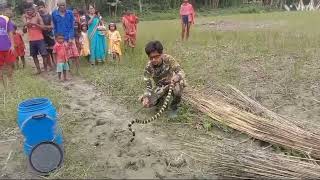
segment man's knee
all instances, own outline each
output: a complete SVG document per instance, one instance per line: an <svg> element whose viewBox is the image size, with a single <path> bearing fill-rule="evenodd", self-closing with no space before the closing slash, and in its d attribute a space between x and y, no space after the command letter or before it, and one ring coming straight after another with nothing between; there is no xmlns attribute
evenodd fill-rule
<svg viewBox="0 0 320 180"><path fill-rule="evenodd" d="M183 85L182 85L179 83L175 85L173 89L173 92L174 96L180 96L181 98L183 91L184 88L183 87Z"/></svg>

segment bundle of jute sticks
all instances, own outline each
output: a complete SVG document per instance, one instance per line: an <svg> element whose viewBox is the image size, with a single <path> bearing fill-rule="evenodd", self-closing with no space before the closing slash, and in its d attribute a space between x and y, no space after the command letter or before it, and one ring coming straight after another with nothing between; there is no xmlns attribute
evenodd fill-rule
<svg viewBox="0 0 320 180"><path fill-rule="evenodd" d="M186 90L185 100L189 102L195 107L215 120L232 128L247 134L252 137L273 144L281 146L302 152L308 157L320 159L320 135L316 133L307 130L294 123L295 122L282 117L271 111L265 108L258 103L245 96L238 90L232 87L233 92L240 99L250 105L255 109L263 112L267 116L263 117L249 112L230 103L223 97L214 93L205 93L193 90Z"/></svg>
<svg viewBox="0 0 320 180"><path fill-rule="evenodd" d="M319 161L310 159L288 156L269 152L260 148L256 148L250 147L246 144L234 144L234 142L227 142L230 140L224 140L224 142L220 143L209 138L202 138L196 137L192 140L187 140L182 137L177 137L179 140L179 147L182 147L182 153L196 161L200 161L210 166L210 172L205 172L205 173L213 176L217 176L224 179L224 178L251 179L261 178L266 179L316 179L320 178L320 166L316 163Z"/></svg>

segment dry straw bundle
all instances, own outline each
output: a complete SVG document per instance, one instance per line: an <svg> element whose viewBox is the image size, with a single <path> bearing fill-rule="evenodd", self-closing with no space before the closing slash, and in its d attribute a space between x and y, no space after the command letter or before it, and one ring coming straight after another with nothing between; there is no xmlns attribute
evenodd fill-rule
<svg viewBox="0 0 320 180"><path fill-rule="evenodd" d="M271 179L316 179L320 178L320 166L316 164L316 160L308 160L300 158L287 156L268 152L256 148L248 147L248 145L234 145L234 142L225 141L223 145L205 138L197 138L197 140L186 140L180 137L180 148L182 146L182 152L194 160L200 161L207 164L211 167L211 171L207 173L212 175L224 178L229 178L254 179L258 178Z"/></svg>
<svg viewBox="0 0 320 180"><path fill-rule="evenodd" d="M215 94L209 94L193 91L186 91L185 99L202 112L205 113L215 120L232 128L245 133L257 139L289 148L302 152L309 156L319 159L320 157L320 135L306 130L300 127L291 121L279 116L263 107L249 98L245 96L239 91L234 88L232 89L239 97L243 101L252 105L254 108L264 112L269 118L265 118L254 114L232 105L225 100L225 98Z"/></svg>

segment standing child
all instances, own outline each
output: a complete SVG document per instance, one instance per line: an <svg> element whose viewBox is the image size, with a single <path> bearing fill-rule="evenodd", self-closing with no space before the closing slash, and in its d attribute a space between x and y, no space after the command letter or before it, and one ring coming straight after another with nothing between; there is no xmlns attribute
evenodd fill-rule
<svg viewBox="0 0 320 180"><path fill-rule="evenodd" d="M120 58L122 54L121 51L121 47L120 43L121 41L121 37L119 31L117 31L117 28L115 23L110 23L109 26L109 32L108 30L107 35L109 39L109 54L111 54L114 60L117 59L120 63L121 58Z"/></svg>
<svg viewBox="0 0 320 180"><path fill-rule="evenodd" d="M81 26L81 32L79 41L81 45L80 56L85 57L89 63L90 49L90 45L87 31L88 27L87 24L83 23Z"/></svg>
<svg viewBox="0 0 320 180"><path fill-rule="evenodd" d="M19 58L21 61L24 69L25 67L25 57L24 59L25 51L25 46L22 36L18 31L17 33L17 26L14 26L13 36L15 51L16 59L17 57L16 63L16 67L19 68Z"/></svg>
<svg viewBox="0 0 320 180"><path fill-rule="evenodd" d="M79 41L81 32L80 21L80 17L81 19L79 12L80 11L76 8L73 9L74 21L74 33L76 46L78 50L78 52L80 52L81 46L80 42Z"/></svg>
<svg viewBox="0 0 320 180"><path fill-rule="evenodd" d="M56 42L53 48L53 55L54 59L57 64L57 68L58 76L59 80L61 80L61 73L63 73L63 80L66 81L67 79L67 71L69 71L68 56L67 49L67 45L64 41L64 35L62 34L57 33L56 36Z"/></svg>
<svg viewBox="0 0 320 180"><path fill-rule="evenodd" d="M52 49L55 43L54 39L53 28L52 17L50 13L48 11L44 2L43 1L39 1L38 4L38 10L43 21L44 25L42 33L43 33L44 39L46 46L47 51L49 55L48 56L48 64L52 64L55 68L56 65L56 61L55 63L53 59Z"/></svg>

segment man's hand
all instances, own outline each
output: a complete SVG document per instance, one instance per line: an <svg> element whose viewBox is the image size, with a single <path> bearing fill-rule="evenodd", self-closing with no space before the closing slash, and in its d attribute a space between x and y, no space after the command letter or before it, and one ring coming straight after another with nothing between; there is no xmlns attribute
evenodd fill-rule
<svg viewBox="0 0 320 180"><path fill-rule="evenodd" d="M180 81L181 79L179 75L174 75L171 79L172 84L173 83L176 83Z"/></svg>

